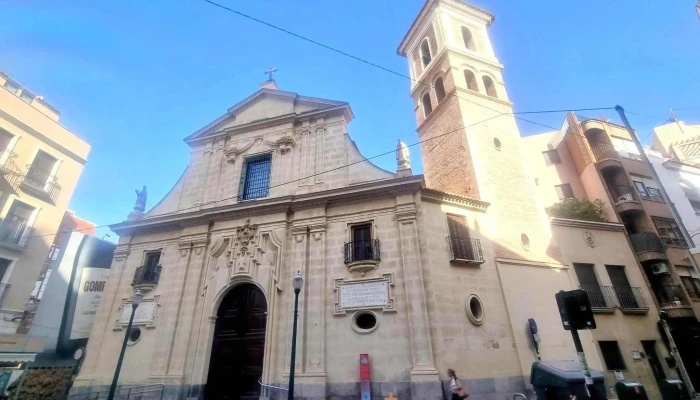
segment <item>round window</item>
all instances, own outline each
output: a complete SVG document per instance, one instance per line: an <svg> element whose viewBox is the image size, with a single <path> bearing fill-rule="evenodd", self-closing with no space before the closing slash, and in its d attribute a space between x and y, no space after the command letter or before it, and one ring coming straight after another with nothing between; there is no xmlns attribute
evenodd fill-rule
<svg viewBox="0 0 700 400"><path fill-rule="evenodd" d="M523 232L520 236L521 243L522 247L526 250L530 250L531 246L530 240L528 236L524 233Z"/></svg>
<svg viewBox="0 0 700 400"><path fill-rule="evenodd" d="M494 146L497 150L501 150L502 149L502 145L501 141L497 138L494 138L493 141Z"/></svg>
<svg viewBox="0 0 700 400"><path fill-rule="evenodd" d="M353 325L353 329L359 333L369 333L373 331L377 328L378 324L377 317L375 313L370 311L362 311L354 314L352 323Z"/></svg>
<svg viewBox="0 0 700 400"><path fill-rule="evenodd" d="M476 325L480 325L483 321L484 315L484 310L483 305L479 297L474 294L468 295L466 307L467 309L467 314L471 322Z"/></svg>
<svg viewBox="0 0 700 400"><path fill-rule="evenodd" d="M132 327L130 331L128 336L130 344L134 344L140 340L141 336L142 333L140 328L138 327Z"/></svg>

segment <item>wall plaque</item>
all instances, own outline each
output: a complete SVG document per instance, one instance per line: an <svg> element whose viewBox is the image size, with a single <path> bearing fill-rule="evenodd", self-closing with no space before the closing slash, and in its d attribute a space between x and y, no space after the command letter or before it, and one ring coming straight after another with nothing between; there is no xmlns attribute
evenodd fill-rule
<svg viewBox="0 0 700 400"><path fill-rule="evenodd" d="M387 273L378 278L369 279L351 280L347 281L343 278L335 279L334 290L336 293L336 300L334 310L334 315L345 315L347 310L368 309L380 309L384 312L392 311L396 311L394 303L393 292L393 274Z"/></svg>
<svg viewBox="0 0 700 400"><path fill-rule="evenodd" d="M388 282L384 281L375 281L371 282L363 282L342 284L340 287L340 304L342 308L372 307L375 306L385 306L388 301Z"/></svg>
<svg viewBox="0 0 700 400"><path fill-rule="evenodd" d="M151 299L144 299L142 303L137 308L134 317L133 326L144 326L147 328L154 328L158 310L160 297L158 294ZM122 306L119 311L119 317L116 321L114 329L118 331L127 327L132 311L132 305L130 299L122 299Z"/></svg>

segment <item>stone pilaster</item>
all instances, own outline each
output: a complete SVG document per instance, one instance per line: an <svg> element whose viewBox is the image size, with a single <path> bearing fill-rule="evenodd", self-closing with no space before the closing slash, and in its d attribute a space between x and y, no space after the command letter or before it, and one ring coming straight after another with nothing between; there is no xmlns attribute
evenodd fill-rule
<svg viewBox="0 0 700 400"><path fill-rule="evenodd" d="M189 339L194 325L200 321L194 321L194 312L199 298L198 291L202 274L202 270L205 266L208 240L208 235L205 233L180 238L180 243L185 245L188 241L191 246L189 250L191 253L189 267L187 271L183 290L180 297L179 316L178 314L175 336L170 364L168 370L168 375L178 377L184 376L184 369L189 349ZM182 245L179 249L183 250Z"/></svg>
<svg viewBox="0 0 700 400"><path fill-rule="evenodd" d="M305 373L326 377L325 366L325 317L326 313L325 300L326 295L325 284L325 266L326 228L325 223L309 226L309 259L307 283L305 288L307 292L306 302L307 306L306 315L306 360Z"/></svg>
<svg viewBox="0 0 700 400"><path fill-rule="evenodd" d="M303 360L305 352L304 345L305 301L308 284L306 267L307 263L307 249L309 236L307 226L301 227L293 227L291 230L292 238L291 261L291 268L289 272L289 280L282 283L283 293L288 293L289 304L288 338L287 343L291 343L293 326L294 306L294 294L291 282L298 271L305 277L305 283L299 295L298 308L297 333L295 369L296 373L302 374L304 368ZM288 376L290 365L291 345L288 345L285 356L285 368L284 373Z"/></svg>
<svg viewBox="0 0 700 400"><path fill-rule="evenodd" d="M170 265L164 263L161 274L161 284L167 285L167 289L163 291L164 294L161 301L164 313L162 321L156 329L159 330L159 338L152 365L151 374L151 379L160 379L166 377L171 354L181 298L185 281L190 263L191 251L191 242L185 238L179 241L177 253L173 259L178 260Z"/></svg>
<svg viewBox="0 0 700 400"><path fill-rule="evenodd" d="M403 277L405 285L406 301L411 338L413 366L410 373L412 382L439 382L438 373L434 366L425 296L417 229L416 206L411 195L402 195L397 197L396 217L399 225L401 260L403 271ZM428 397L417 396L413 398L432 398L432 393L426 394Z"/></svg>

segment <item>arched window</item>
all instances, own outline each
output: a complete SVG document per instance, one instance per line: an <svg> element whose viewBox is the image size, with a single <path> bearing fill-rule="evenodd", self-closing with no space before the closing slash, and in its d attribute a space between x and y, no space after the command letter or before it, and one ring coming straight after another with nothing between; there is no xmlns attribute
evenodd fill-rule
<svg viewBox="0 0 700 400"><path fill-rule="evenodd" d="M471 90L475 91L479 91L476 75L470 70L464 70L464 74L468 89Z"/></svg>
<svg viewBox="0 0 700 400"><path fill-rule="evenodd" d="M428 65L431 62L432 58L430 51L430 48L429 43L427 37L422 43L420 47L421 58L423 66L424 67Z"/></svg>
<svg viewBox="0 0 700 400"><path fill-rule="evenodd" d="M432 106L430 97L429 93L425 93L422 98L423 108L424 112L424 116L427 117L431 112L432 114Z"/></svg>
<svg viewBox="0 0 700 400"><path fill-rule="evenodd" d="M486 76L483 76L482 81L483 79L484 86L486 90L487 95L493 97L497 98L497 94L495 86L493 81L490 77Z"/></svg>
<svg viewBox="0 0 700 400"><path fill-rule="evenodd" d="M434 86L435 90L436 97L438 104L444 99L445 95L445 91L443 82L442 78L438 78L435 82Z"/></svg>
<svg viewBox="0 0 700 400"><path fill-rule="evenodd" d="M476 47L475 45L473 36L471 32L468 28L462 26L461 31L465 47L470 50L475 51L476 51Z"/></svg>

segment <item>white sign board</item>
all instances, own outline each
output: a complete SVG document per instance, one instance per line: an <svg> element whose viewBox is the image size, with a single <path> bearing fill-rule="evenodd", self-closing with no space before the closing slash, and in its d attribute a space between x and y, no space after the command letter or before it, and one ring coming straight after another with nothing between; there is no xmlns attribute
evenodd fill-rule
<svg viewBox="0 0 700 400"><path fill-rule="evenodd" d="M105 268L86 268L82 269L80 284L69 339L77 339L88 338L97 313L98 308L103 296L105 285L109 276L110 270Z"/></svg>
<svg viewBox="0 0 700 400"><path fill-rule="evenodd" d="M143 301L137 308L134 316L133 325L142 325L150 323L154 317L157 304L153 301ZM123 325L128 325L129 320L131 316L132 311L132 307L131 303L128 303L123 306L120 319L120 323Z"/></svg>
<svg viewBox="0 0 700 400"><path fill-rule="evenodd" d="M341 308L371 307L380 306L386 306L388 302L388 281L375 281L373 282L363 282L342 284L340 287L340 304Z"/></svg>

